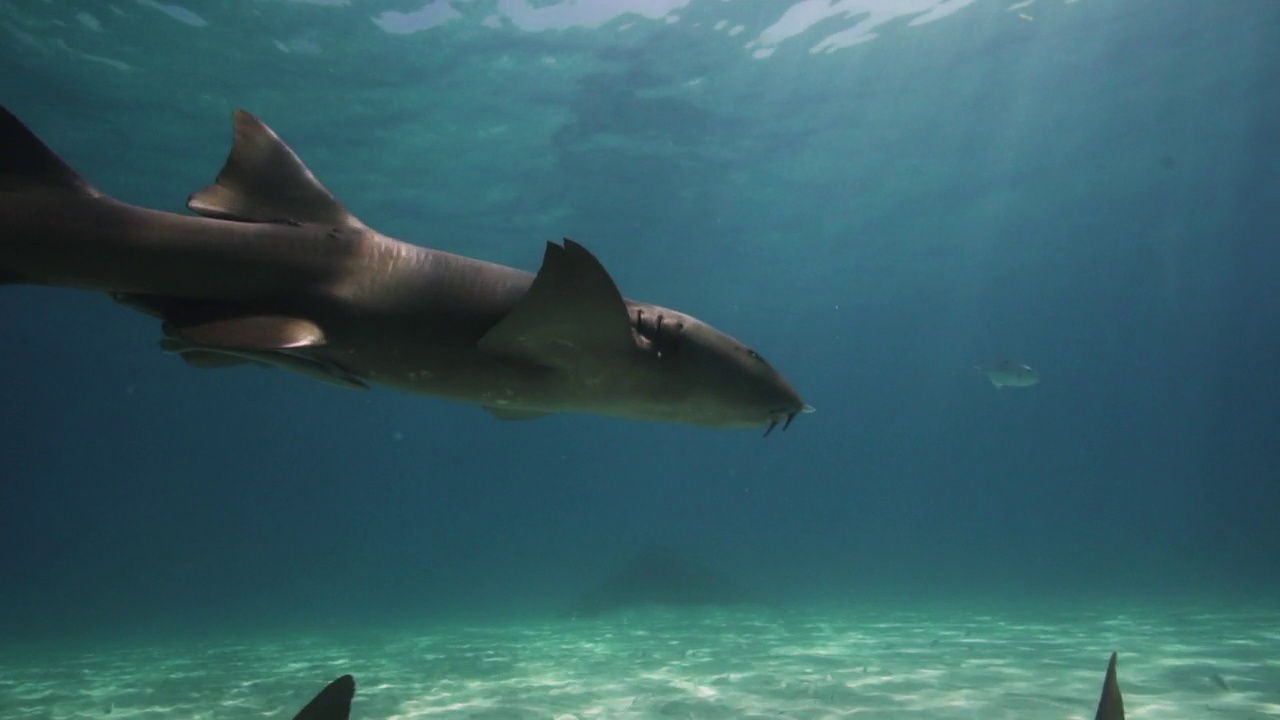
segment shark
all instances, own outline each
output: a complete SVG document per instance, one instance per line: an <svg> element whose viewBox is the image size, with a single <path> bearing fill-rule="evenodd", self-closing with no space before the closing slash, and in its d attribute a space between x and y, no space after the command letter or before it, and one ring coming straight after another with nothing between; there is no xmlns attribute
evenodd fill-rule
<svg viewBox="0 0 1280 720"><path fill-rule="evenodd" d="M339 677L331 682L295 716L294 720L350 720L350 709L356 690L356 683L352 675L348 674ZM1095 720L1124 720L1125 716L1122 696L1117 677L1117 654L1112 652L1105 675L1103 687L1095 715Z"/></svg>
<svg viewBox="0 0 1280 720"><path fill-rule="evenodd" d="M537 273L405 242L379 233L350 213L273 130L246 110L233 111L233 148L213 184L188 196L189 215L136 206L108 196L80 175L6 108L0 106L0 284L32 284L98 292L161 321L160 348L198 369L252 366L283 369L340 387L363 391L372 384L483 407L499 419L520 420L564 412L722 428L765 428L765 435L813 409L769 362L751 347L687 313L625 298L599 259L572 238L547 244Z"/></svg>

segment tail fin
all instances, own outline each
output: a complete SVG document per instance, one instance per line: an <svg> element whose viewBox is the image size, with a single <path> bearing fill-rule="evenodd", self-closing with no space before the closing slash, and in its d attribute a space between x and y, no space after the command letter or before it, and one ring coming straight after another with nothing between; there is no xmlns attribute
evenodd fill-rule
<svg viewBox="0 0 1280 720"><path fill-rule="evenodd" d="M340 677L330 683L318 694L295 716L293 720L349 720L351 703L356 689L354 678L348 674Z"/></svg>
<svg viewBox="0 0 1280 720"><path fill-rule="evenodd" d="M27 193L38 192L69 193L93 197L102 196L101 192L85 180L51 150L14 115L6 108L0 105L0 193Z"/></svg>
<svg viewBox="0 0 1280 720"><path fill-rule="evenodd" d="M1121 692L1117 677L1117 654L1113 652L1110 658L1099 703L1094 720L1124 720L1124 710Z"/></svg>

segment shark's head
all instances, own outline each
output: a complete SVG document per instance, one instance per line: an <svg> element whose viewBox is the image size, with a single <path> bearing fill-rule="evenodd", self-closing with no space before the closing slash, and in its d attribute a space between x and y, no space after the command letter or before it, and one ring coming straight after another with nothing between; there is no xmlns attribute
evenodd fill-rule
<svg viewBox="0 0 1280 720"><path fill-rule="evenodd" d="M788 427L797 415L813 411L784 377L753 349L727 334L689 315L653 305L629 302L628 308L636 341L654 384L653 394L662 399L661 407L672 414L662 419L723 428L765 427L768 435L776 426Z"/></svg>
<svg viewBox="0 0 1280 720"><path fill-rule="evenodd" d="M766 427L766 434L780 425L785 430L798 414L813 411L778 372L753 349L691 316L662 307L626 300L597 258L568 237L562 245L548 243L541 268L515 307L477 342L480 351L536 369L536 385L547 397L545 402L525 401L519 410L533 413L571 411L726 428Z"/></svg>

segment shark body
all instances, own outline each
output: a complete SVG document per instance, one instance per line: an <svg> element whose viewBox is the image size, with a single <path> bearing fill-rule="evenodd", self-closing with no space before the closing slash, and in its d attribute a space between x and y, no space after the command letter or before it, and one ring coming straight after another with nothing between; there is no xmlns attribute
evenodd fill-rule
<svg viewBox="0 0 1280 720"><path fill-rule="evenodd" d="M346 210L269 127L243 110L234 114L235 145L215 184L191 195L187 204L196 215L174 214L131 205L107 196L83 179L8 110L0 107L0 282L68 287L107 293L120 302L163 320L161 347L200 369L251 364L290 370L342 387L362 389L371 383L482 406L503 419L519 419L566 411L727 428L788 425L797 414L811 411L788 382L750 347L685 313L624 298L602 264L577 242L548 243L538 274L403 242L374 231Z"/></svg>

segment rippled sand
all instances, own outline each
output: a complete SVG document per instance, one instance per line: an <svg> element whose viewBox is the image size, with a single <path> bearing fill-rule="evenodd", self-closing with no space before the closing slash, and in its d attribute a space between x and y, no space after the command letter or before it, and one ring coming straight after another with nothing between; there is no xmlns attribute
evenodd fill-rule
<svg viewBox="0 0 1280 720"><path fill-rule="evenodd" d="M327 682L343 673L355 674L359 688L352 716L358 720L392 718L984 718L1055 719L1092 718L1109 651L1120 651L1120 677L1129 718L1191 719L1280 717L1280 611L1230 612L1135 610L1123 614L1037 613L931 615L862 609L856 612L700 611L688 613L657 611L586 621L558 620L535 624L438 628L344 640L296 637L260 642L125 648L89 653L69 649L35 655L5 651L0 663L0 717L10 720L79 718L142 719L289 718Z"/></svg>

